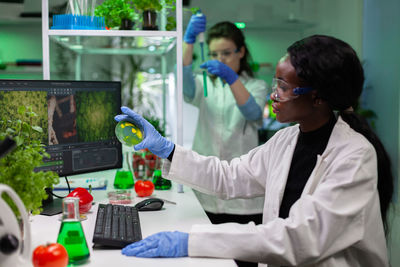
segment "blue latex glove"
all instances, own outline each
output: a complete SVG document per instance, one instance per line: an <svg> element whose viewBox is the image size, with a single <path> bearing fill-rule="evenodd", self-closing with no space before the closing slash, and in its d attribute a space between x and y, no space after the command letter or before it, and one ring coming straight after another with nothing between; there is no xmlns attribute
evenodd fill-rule
<svg viewBox="0 0 400 267"><path fill-rule="evenodd" d="M210 73L218 76L225 80L229 85L233 84L238 78L238 74L225 64L217 60L209 60L200 65L201 68L205 68Z"/></svg>
<svg viewBox="0 0 400 267"><path fill-rule="evenodd" d="M131 122L140 128L144 136L143 141L133 147L135 150L139 150L147 148L154 154L162 158L167 158L172 151L174 147L174 143L173 143L162 136L160 134L152 125L141 116L133 111L127 107L122 106L121 111L126 115L118 115L114 117L116 121L126 120Z"/></svg>
<svg viewBox="0 0 400 267"><path fill-rule="evenodd" d="M122 249L122 254L128 256L132 256L148 258L157 257L184 257L188 256L188 233L175 231L173 232L160 232L150 236L140 241L131 244L127 246Z"/></svg>
<svg viewBox="0 0 400 267"><path fill-rule="evenodd" d="M184 38L183 38L186 43L191 44L195 43L197 35L202 32L205 32L206 28L206 16L202 14L200 15L192 15L185 33Z"/></svg>

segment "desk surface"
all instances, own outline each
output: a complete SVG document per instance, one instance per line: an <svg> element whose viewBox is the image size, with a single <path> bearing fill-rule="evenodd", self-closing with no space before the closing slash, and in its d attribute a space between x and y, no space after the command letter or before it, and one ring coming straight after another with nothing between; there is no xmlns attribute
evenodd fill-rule
<svg viewBox="0 0 400 267"><path fill-rule="evenodd" d="M122 255L120 249L104 250L96 249L92 249L93 244L92 240L98 205L98 203L108 203L106 196L108 191L113 191L113 177L116 171L106 171L101 173L89 174L84 174L88 177L93 177L93 175L104 175L109 179L107 190L97 190L93 191L95 205L91 209L87 216L87 220L82 221L82 224L90 251L90 258L88 262L81 266L116 266L120 267L129 266L172 266L176 267L183 266L227 266L231 267L236 266L233 260L202 258L192 258L188 257L180 258L157 258L149 259L133 257L129 257ZM188 232L193 224L208 224L210 222L193 192L190 188L184 186L184 193L178 193L174 183L172 189L164 191L159 190L155 190L152 196L174 201L176 205L165 202L162 210L158 211L154 211L140 212L139 214L143 238L155 233L162 231L179 231ZM31 217L32 247L32 251L39 245L49 242L56 242L60 225L59 215L49 216L36 215ZM134 197L131 206L144 198ZM136 195L132 189L132 196ZM63 195L60 191L56 192Z"/></svg>

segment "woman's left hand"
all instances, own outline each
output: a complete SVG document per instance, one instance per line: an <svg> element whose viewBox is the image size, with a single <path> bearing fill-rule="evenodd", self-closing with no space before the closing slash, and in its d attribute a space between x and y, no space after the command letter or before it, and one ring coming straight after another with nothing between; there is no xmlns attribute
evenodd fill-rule
<svg viewBox="0 0 400 267"><path fill-rule="evenodd" d="M205 68L210 73L218 76L225 80L229 85L233 84L238 78L238 74L225 64L217 60L209 60L200 65L201 68Z"/></svg>
<svg viewBox="0 0 400 267"><path fill-rule="evenodd" d="M175 231L173 232L160 232L152 235L140 241L131 244L122 249L122 254L129 256L143 257L147 258L158 257L188 257L188 233Z"/></svg>

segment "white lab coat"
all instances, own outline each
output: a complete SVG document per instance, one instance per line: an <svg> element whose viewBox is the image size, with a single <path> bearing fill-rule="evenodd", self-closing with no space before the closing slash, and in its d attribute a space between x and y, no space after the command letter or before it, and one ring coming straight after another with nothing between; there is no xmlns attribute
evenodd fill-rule
<svg viewBox="0 0 400 267"><path fill-rule="evenodd" d="M260 262L262 266L280 266L284 265L330 267L388 267L387 250L380 210L379 198L377 188L377 160L374 148L364 137L353 130L339 116L325 150L320 156L299 200L295 202L290 211L288 219L278 218L280 204L283 195L293 153L299 132L298 125L283 129L273 136L267 143L252 150L247 154L228 162L219 160L215 157L204 157L177 145L171 164L167 160L163 167L163 173L168 178L187 185L206 193L217 195L222 198L265 196L263 219L263 225L233 223L214 225L193 225L189 235L189 256L202 256L237 259Z"/></svg>
<svg viewBox="0 0 400 267"><path fill-rule="evenodd" d="M190 101L185 97L185 101L199 108L199 116L194 139L192 149L202 155L211 156L216 156L221 159L226 160L230 160L235 157L245 154L258 145L258 134L257 130L262 126L262 118L256 121L247 121L237 106L235 99L228 84L223 84L221 79L217 78L214 83L207 77L208 96L204 98L203 85L203 76L198 74L195 78L195 83L196 89L194 99ZM195 191L197 197L205 210L214 213L243 214L255 214L262 213L264 197L258 197L251 199L240 199L222 200L214 196ZM239 77L240 80L253 97L262 110L264 107L267 94L267 84L262 80L251 78L244 71Z"/></svg>

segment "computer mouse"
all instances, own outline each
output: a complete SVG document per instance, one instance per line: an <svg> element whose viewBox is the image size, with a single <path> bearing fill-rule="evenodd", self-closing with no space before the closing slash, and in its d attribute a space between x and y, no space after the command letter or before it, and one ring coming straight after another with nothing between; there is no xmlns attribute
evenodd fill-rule
<svg viewBox="0 0 400 267"><path fill-rule="evenodd" d="M164 203L164 201L160 199L156 198L149 198L139 202L134 206L139 210L137 211L153 211L160 210L162 207Z"/></svg>

